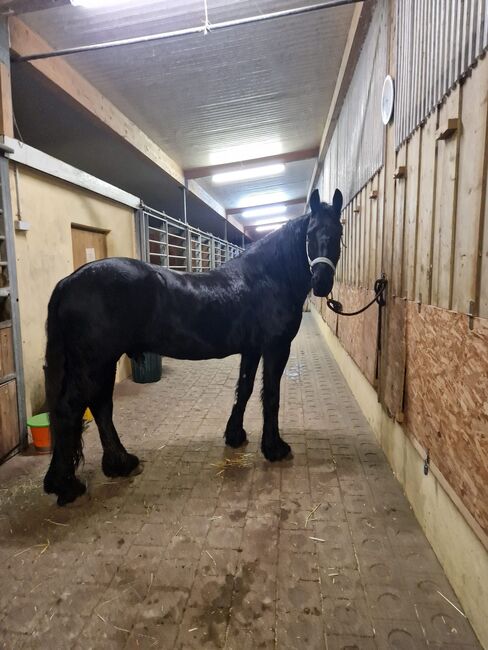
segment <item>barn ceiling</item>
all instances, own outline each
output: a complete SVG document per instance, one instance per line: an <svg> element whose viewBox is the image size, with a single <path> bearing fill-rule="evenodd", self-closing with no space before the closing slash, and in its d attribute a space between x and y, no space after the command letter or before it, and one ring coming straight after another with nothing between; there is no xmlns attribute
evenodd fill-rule
<svg viewBox="0 0 488 650"><path fill-rule="evenodd" d="M294 199L305 196L314 164L310 151L304 153L305 159L286 163L284 173L264 179L216 186L212 181L213 166L308 150L318 147L332 97L354 8L350 5L211 33L211 24L310 4L310 0L207 0L209 32L176 39L72 55L66 58L81 74L143 130L186 170L205 167L206 177L197 179L225 208L234 208L257 201L270 202L273 196ZM20 15L22 19L56 49L197 26L205 21L204 0L147 0L142 2L123 2L100 9L75 7L68 4Z"/></svg>

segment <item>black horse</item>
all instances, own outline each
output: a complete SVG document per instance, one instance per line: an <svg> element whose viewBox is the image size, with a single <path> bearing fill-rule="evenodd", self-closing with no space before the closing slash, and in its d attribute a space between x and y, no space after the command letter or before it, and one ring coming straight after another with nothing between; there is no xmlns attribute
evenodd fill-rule
<svg viewBox="0 0 488 650"><path fill-rule="evenodd" d="M172 358L200 360L242 354L235 402L225 430L226 445L238 447L247 441L242 418L251 393L259 361L263 356L263 387L262 396L264 421L261 449L268 461L282 460L291 452L290 446L280 437L278 423L280 380L289 356L291 342L299 329L304 301L311 287L317 296L327 296L332 289L335 267L340 257L342 194L336 189L332 206L321 202L316 189L310 199L311 213L291 221L279 230L269 235L217 270L199 274L177 273L133 259L113 258L87 264L59 282L51 297L48 310L46 364L46 390L54 448L50 466L44 481L45 492L57 494L59 506L74 500L87 489L74 475L82 456L82 418L87 405L91 409L99 430L103 450L102 469L108 477L127 476L139 465L139 459L126 451L119 438L112 419L113 404L112 399L117 361L124 352L133 358L148 350Z"/></svg>

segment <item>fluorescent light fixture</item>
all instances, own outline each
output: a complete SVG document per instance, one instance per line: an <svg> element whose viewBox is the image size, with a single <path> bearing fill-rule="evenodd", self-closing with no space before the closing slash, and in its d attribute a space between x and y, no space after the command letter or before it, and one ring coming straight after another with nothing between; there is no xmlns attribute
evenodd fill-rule
<svg viewBox="0 0 488 650"><path fill-rule="evenodd" d="M282 204L272 205L268 207L264 206L259 208L247 209L242 212L242 217L247 218L253 218L276 215L285 213L287 209L286 205Z"/></svg>
<svg viewBox="0 0 488 650"><path fill-rule="evenodd" d="M258 206L263 207L269 204L274 204L284 202L290 198L286 192L279 190L263 193L247 194L240 198L236 206L243 209Z"/></svg>
<svg viewBox="0 0 488 650"><path fill-rule="evenodd" d="M271 142L247 144L230 147L219 151L213 152L209 154L209 165L215 165L224 164L256 159L271 156L283 154L283 144L279 141Z"/></svg>
<svg viewBox="0 0 488 650"><path fill-rule="evenodd" d="M283 223L279 224L274 224L257 226L256 229L257 232L264 232L269 231L276 230L280 228L285 224Z"/></svg>
<svg viewBox="0 0 488 650"><path fill-rule="evenodd" d="M285 169L285 165L281 163L266 165L241 169L233 171L219 173L212 176L212 180L214 184L222 184L254 179L278 175L283 173Z"/></svg>
<svg viewBox="0 0 488 650"><path fill-rule="evenodd" d="M127 0L70 0L71 4L74 6L89 8L101 8L114 5L127 3Z"/></svg>

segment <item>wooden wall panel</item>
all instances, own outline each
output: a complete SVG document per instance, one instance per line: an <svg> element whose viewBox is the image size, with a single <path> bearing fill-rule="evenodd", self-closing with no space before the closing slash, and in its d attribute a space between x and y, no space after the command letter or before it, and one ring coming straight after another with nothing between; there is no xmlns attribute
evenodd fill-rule
<svg viewBox="0 0 488 650"><path fill-rule="evenodd" d="M362 265L362 261L360 253L360 213L358 212L359 206L359 199L357 195L353 202L353 216L352 214L354 237L354 284L357 288L359 286L361 265Z"/></svg>
<svg viewBox="0 0 488 650"><path fill-rule="evenodd" d="M15 372L14 355L13 350L12 327L10 326L2 327L0 329L0 378L3 378Z"/></svg>
<svg viewBox="0 0 488 650"><path fill-rule="evenodd" d="M488 463L488 159L488 56L479 61L460 86L452 89L442 105L435 107L427 120L397 152L390 125L386 130L385 165L345 209L347 247L341 282L336 283L335 293L348 311L364 304L375 279L384 271L389 279L388 303L384 315L379 381L375 383L376 337L376 307L365 316L347 318L334 316L322 306L322 314L369 381L377 387L380 401L391 416L401 420L403 414L409 434L428 450L446 480L465 505L472 525L488 532L488 502L486 498ZM406 178L393 180L395 168L406 165ZM417 85L411 90L414 95L426 81L412 73ZM467 315L471 301L475 315L472 331ZM457 117L457 130L445 133L450 120ZM458 45L452 42L449 46L453 55ZM370 198L371 189L377 190L377 199Z"/></svg>
<svg viewBox="0 0 488 650"><path fill-rule="evenodd" d="M448 120L460 119L460 90L458 86L451 94L439 111L438 121L439 122L437 148L436 185L436 193L433 220L434 224L433 256L432 263L432 304L450 309L451 301L452 278L454 255L454 238L456 218L457 170L460 135L461 129L456 129L452 136L445 139L439 139L440 134L444 133L448 127Z"/></svg>
<svg viewBox="0 0 488 650"><path fill-rule="evenodd" d="M370 197L371 191L371 182L369 182L365 189L365 259L364 286L369 289L373 286L370 281L371 248L371 201Z"/></svg>
<svg viewBox="0 0 488 650"><path fill-rule="evenodd" d="M406 353L406 302L400 297L395 297L390 293L388 298L385 322L385 333L383 337L381 363L380 399L389 414L395 418L400 419L403 408Z"/></svg>
<svg viewBox="0 0 488 650"><path fill-rule="evenodd" d="M393 254L393 234L394 212L395 188L395 182L394 178L396 159L393 147L393 131L391 127L388 128L387 141L390 149L386 155L386 159L385 172L383 180L384 181L382 238L382 271L386 273L387 277L391 278Z"/></svg>
<svg viewBox="0 0 488 650"><path fill-rule="evenodd" d="M351 246L351 237L350 226L349 211L349 207L346 207L342 214L343 224L343 237L345 244L345 250L343 250L343 254L345 259L344 266L344 273L342 278L341 278L343 282L350 283L350 279L349 270L350 266Z"/></svg>
<svg viewBox="0 0 488 650"><path fill-rule="evenodd" d="M475 318L473 330L469 329L467 316L431 306L423 306L419 313L416 304L409 302L407 309L407 363L405 393L405 422L408 429L429 453L433 461L483 530L488 534L488 500L486 496L488 481L488 372L488 320Z"/></svg>
<svg viewBox="0 0 488 650"><path fill-rule="evenodd" d="M390 277L392 294L396 296L402 296L403 258L404 234L405 199L406 193L406 185L408 179L407 175L403 178L397 178L395 182L395 192L393 234L393 253L391 279ZM397 153L396 160L396 168L406 167L407 161L407 147L403 146Z"/></svg>
<svg viewBox="0 0 488 650"><path fill-rule="evenodd" d="M371 384L375 385L376 351L377 319L377 307L373 307L360 315L354 317L338 316L337 335L345 348ZM375 296L372 290L355 288L340 284L337 288L337 294L344 307L344 311L348 312L357 310L371 300Z"/></svg>
<svg viewBox="0 0 488 650"><path fill-rule="evenodd" d="M404 252L403 258L404 296L411 300L415 299L416 260L417 246L418 210L418 197L420 165L419 166L422 130L417 130L408 143L407 168L405 211Z"/></svg>
<svg viewBox="0 0 488 650"><path fill-rule="evenodd" d="M375 193L376 198L371 198L371 208L370 212L371 222L370 251L370 263L369 286L372 287L375 279L377 278L377 258L379 257L378 252L378 187L379 175L376 175L371 182L372 191Z"/></svg>
<svg viewBox="0 0 488 650"><path fill-rule="evenodd" d="M480 300L479 315L484 318L488 318L488 172L485 176L485 184L484 191L485 205L484 224L482 240L481 260L480 269Z"/></svg>
<svg viewBox="0 0 488 650"><path fill-rule="evenodd" d="M418 206L417 247L416 270L415 299L422 303L429 302L431 278L432 219L435 194L436 127L435 115L431 115L422 129L422 136L420 156L420 166Z"/></svg>
<svg viewBox="0 0 488 650"><path fill-rule="evenodd" d="M350 273L352 253L352 236L351 229L350 210L350 206L346 206L348 207L343 211L343 219L345 220L344 229L345 227L346 259L344 281L350 284L351 280L351 273Z"/></svg>
<svg viewBox="0 0 488 650"><path fill-rule="evenodd" d="M359 256L361 260L361 265L359 271L359 286L364 288L364 268L366 264L366 240L365 242L366 234L366 205L364 187L359 194L359 210L358 214L359 226Z"/></svg>
<svg viewBox="0 0 488 650"><path fill-rule="evenodd" d="M375 276L379 278L384 268L383 259L383 244L384 222L384 192L385 184L384 180L385 176L385 169L382 167L377 179L377 192L378 192L376 208L377 212L377 227L376 250L376 271Z"/></svg>
<svg viewBox="0 0 488 650"><path fill-rule="evenodd" d="M484 59L472 72L472 76L462 87L462 132L460 140L459 163L459 190L457 194L457 217L455 239L455 251L452 298L452 308L457 311L468 314L470 302L476 302L476 294L481 212L485 169L487 115L488 117L488 59Z"/></svg>
<svg viewBox="0 0 488 650"><path fill-rule="evenodd" d="M0 459L12 451L19 443L19 427L17 405L16 380L14 379L5 383L0 386Z"/></svg>
<svg viewBox="0 0 488 650"><path fill-rule="evenodd" d="M321 314L323 319L329 326L334 333L338 332L337 331L337 325L338 315L327 307L326 300L322 298L321 310ZM335 289L335 294L333 295L338 295L340 290L340 283L337 283Z"/></svg>

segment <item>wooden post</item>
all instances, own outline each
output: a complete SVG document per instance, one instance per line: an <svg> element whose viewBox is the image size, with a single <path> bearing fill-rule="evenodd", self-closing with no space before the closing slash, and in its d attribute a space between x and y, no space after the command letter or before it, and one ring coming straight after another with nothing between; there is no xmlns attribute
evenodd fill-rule
<svg viewBox="0 0 488 650"><path fill-rule="evenodd" d="M14 137L12 100L9 51L8 23L6 17L1 17L0 20L0 135L4 135Z"/></svg>

